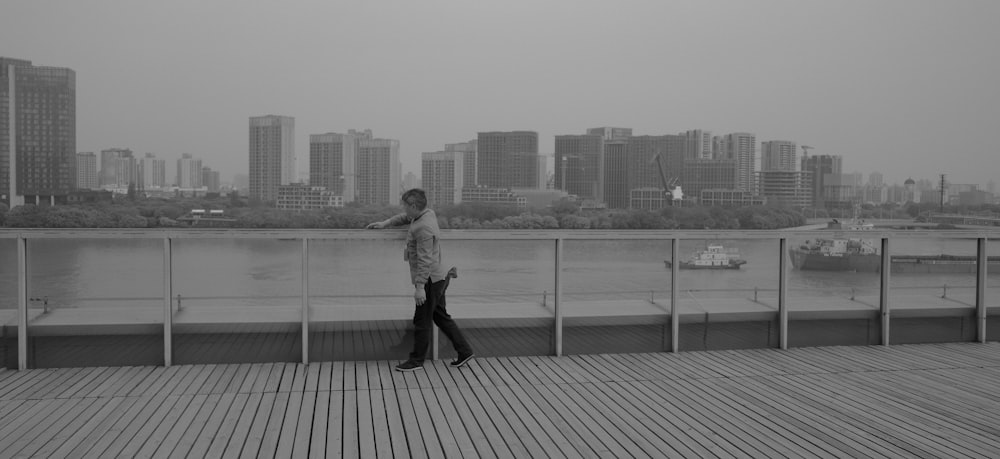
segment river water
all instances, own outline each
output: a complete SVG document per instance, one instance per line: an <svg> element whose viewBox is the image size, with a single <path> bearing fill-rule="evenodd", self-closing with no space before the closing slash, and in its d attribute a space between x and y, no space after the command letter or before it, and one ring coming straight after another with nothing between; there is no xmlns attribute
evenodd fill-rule
<svg viewBox="0 0 1000 459"><path fill-rule="evenodd" d="M163 304L163 246L161 240L33 240L29 241L29 297L46 298L54 307L126 306L140 304ZM302 241L295 240L212 239L208 240L174 240L172 252L173 296L181 295L189 304L242 305L297 304L302 286ZM444 242L445 263L459 267L459 279L453 281L448 293L454 302L539 301L554 290L555 246L554 241L468 241L448 240ZM565 240L562 279L564 296L579 299L669 297L670 272L663 262L670 259L670 241L569 241ZM334 303L350 296L353 301L407 303L411 290L406 263L402 259L402 241L366 240L344 241L309 241L309 293L314 303ZM778 242L773 240L720 240L726 248L736 248L747 262L740 270L680 270L678 288L703 297L736 295L746 297L756 289L773 292L778 287ZM879 273L799 271L789 267L789 295L848 295L852 288L860 294L878 295ZM892 254L975 254L975 241L950 239L892 240ZM893 274L892 289L941 289L943 285L974 287L975 274ZM14 240L0 240L0 308L16 307L16 254ZM680 259L705 246L706 241L681 241ZM990 286L998 286L996 274L991 274Z"/></svg>

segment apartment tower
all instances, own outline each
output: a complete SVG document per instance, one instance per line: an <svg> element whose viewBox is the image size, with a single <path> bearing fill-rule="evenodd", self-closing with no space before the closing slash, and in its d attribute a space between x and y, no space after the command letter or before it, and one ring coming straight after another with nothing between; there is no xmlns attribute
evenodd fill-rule
<svg viewBox="0 0 1000 459"><path fill-rule="evenodd" d="M249 198L267 202L276 202L278 186L292 183L296 178L294 143L294 117L268 115L249 118Z"/></svg>

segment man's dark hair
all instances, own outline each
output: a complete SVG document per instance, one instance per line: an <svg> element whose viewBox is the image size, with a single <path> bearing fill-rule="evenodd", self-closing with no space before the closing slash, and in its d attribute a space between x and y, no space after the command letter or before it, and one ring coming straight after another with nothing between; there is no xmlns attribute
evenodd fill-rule
<svg viewBox="0 0 1000 459"><path fill-rule="evenodd" d="M404 203L415 205L418 210L423 210L426 208L427 202L425 191L418 188L414 188L405 192L401 198Z"/></svg>

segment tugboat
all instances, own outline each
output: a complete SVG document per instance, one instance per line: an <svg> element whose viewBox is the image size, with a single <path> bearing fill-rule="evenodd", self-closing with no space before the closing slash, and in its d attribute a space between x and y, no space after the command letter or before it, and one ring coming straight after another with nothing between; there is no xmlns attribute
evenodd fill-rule
<svg viewBox="0 0 1000 459"><path fill-rule="evenodd" d="M721 245L714 244L708 245L706 249L696 252L687 260L678 263L680 269L738 269L747 262L739 257L738 249L726 249ZM665 266L670 269L672 264L670 260L665 260Z"/></svg>

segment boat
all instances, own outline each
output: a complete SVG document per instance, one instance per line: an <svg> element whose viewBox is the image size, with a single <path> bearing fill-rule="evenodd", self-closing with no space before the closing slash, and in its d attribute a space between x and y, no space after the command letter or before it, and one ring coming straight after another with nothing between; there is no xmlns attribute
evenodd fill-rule
<svg viewBox="0 0 1000 459"><path fill-rule="evenodd" d="M800 270L875 272L881 271L881 257L880 250L875 240L849 237L850 238L818 238L788 250L793 267ZM941 254L936 255L890 255L891 273L975 273L977 268L976 256ZM828 229L839 229L857 231L872 230L873 226L860 222L840 222L835 220L828 224ZM1000 256L989 256L986 261L991 270L1000 269Z"/></svg>
<svg viewBox="0 0 1000 459"><path fill-rule="evenodd" d="M740 258L738 249L726 249L722 245L714 244L706 246L706 249L696 252L687 260L678 263L680 269L738 269L747 262ZM673 263L669 260L665 260L666 267L670 268Z"/></svg>
<svg viewBox="0 0 1000 459"><path fill-rule="evenodd" d="M880 252L875 240L857 237L829 238L820 237L813 240L808 240L797 247L792 247L788 249L793 267L801 270L876 272L880 270L881 260ZM852 219L844 221L834 219L826 225L829 230L867 231L874 230L874 225L860 220Z"/></svg>

